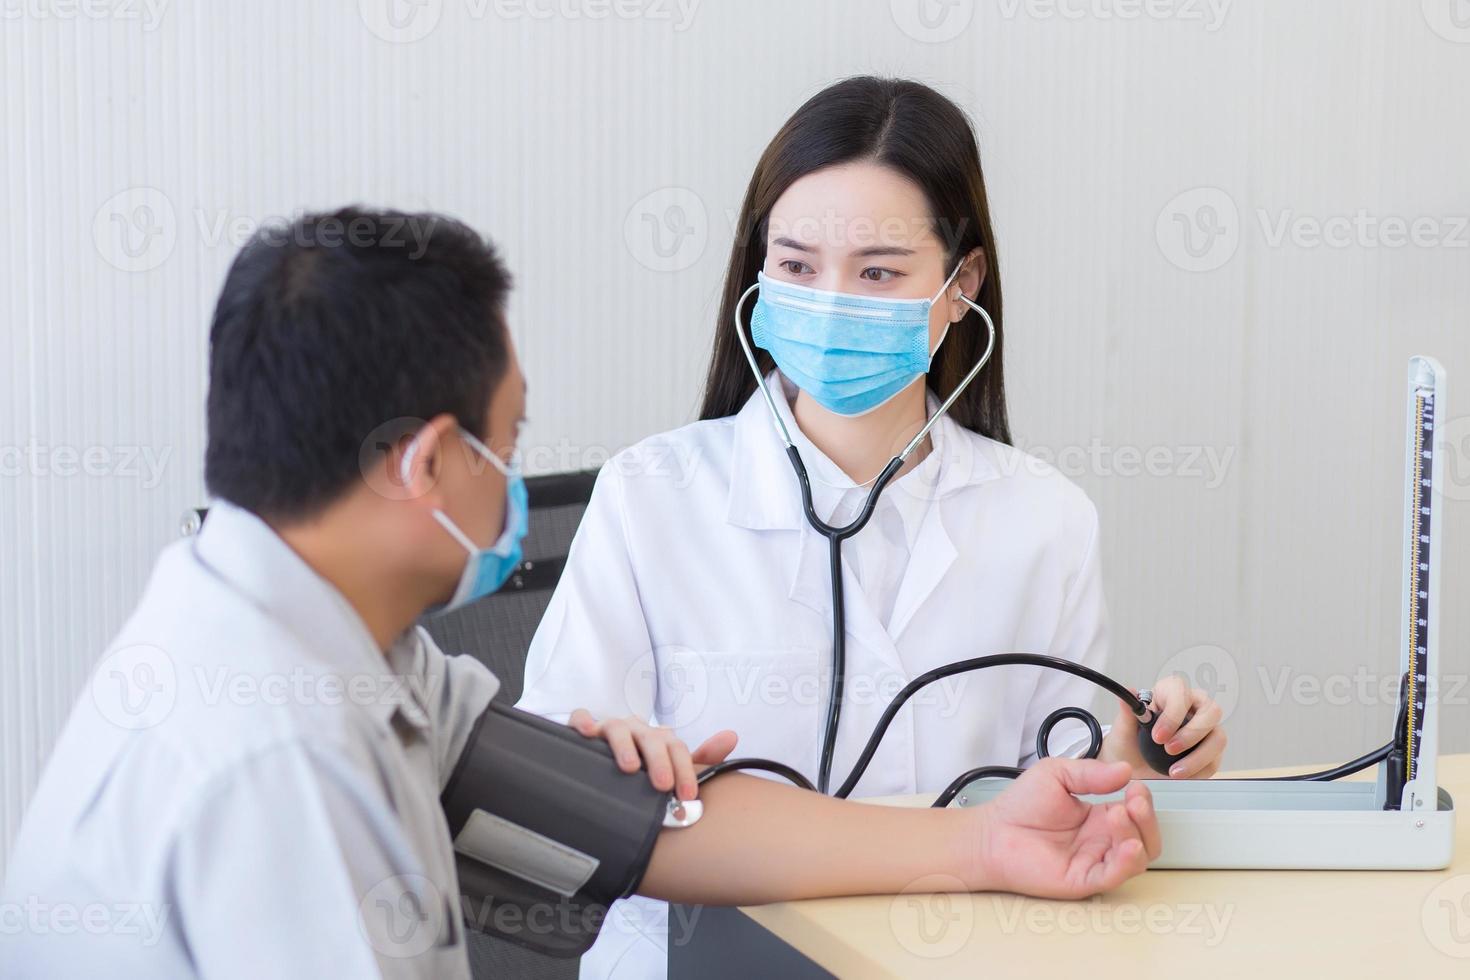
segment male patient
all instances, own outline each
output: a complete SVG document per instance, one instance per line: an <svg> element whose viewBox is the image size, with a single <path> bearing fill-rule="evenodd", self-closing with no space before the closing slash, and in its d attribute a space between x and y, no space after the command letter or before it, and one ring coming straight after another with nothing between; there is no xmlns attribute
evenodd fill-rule
<svg viewBox="0 0 1470 980"><path fill-rule="evenodd" d="M138 607L102 658L55 747L14 847L6 890L5 975L33 977L467 977L453 850L438 798L474 723L498 688L496 678L474 658L444 655L416 624L425 611L478 597L502 582L525 514L514 451L527 392L504 317L510 279L491 246L462 224L441 216L346 210L265 232L240 252L226 279L212 322L205 478L215 504L200 535L165 548ZM905 810L840 801L759 778L729 774L703 787L704 817L691 827L661 832L640 891L670 901L729 904L901 890L926 874L959 888L1078 898L1108 890L1143 870L1160 845L1149 793L1134 783L1122 802L1090 806L1073 795L1112 792L1126 785L1128 765L1049 758L990 804L962 810ZM636 741L655 785L692 798L695 763L719 761L734 743L721 736L692 754L665 733L649 728ZM378 920L409 908L435 927L427 942L407 946Z"/></svg>

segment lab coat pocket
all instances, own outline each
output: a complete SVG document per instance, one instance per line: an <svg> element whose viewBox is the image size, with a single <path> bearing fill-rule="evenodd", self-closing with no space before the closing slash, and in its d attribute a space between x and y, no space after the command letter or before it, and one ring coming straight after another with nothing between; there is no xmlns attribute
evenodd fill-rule
<svg viewBox="0 0 1470 980"><path fill-rule="evenodd" d="M803 757L792 753L804 751L817 735L818 716L825 697L827 674L813 648L794 646L731 650L697 650L684 646L666 646L654 651L658 666L657 716L660 724L669 725L693 746L718 730L730 728L740 736L738 756L758 755L800 763Z"/></svg>

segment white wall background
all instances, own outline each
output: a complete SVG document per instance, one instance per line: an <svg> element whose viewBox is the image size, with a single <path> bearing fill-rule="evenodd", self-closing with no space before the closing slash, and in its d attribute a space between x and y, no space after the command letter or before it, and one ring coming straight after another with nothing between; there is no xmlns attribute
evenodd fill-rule
<svg viewBox="0 0 1470 980"><path fill-rule="evenodd" d="M95 658L137 598L157 549L175 536L179 512L201 500L206 329L214 294L237 245L258 221L353 201L450 211L498 239L518 275L513 322L532 383L532 462L542 469L598 464L622 444L693 418L733 211L759 151L793 108L826 83L854 72L907 75L935 84L970 110L979 128L1001 246L1014 426L1019 442L1060 458L1102 508L1118 675L1142 682L1166 665L1190 667L1232 704L1230 762L1240 765L1343 760L1385 740L1392 707L1369 682L1393 673L1398 649L1403 375L1409 353L1435 352L1460 382L1446 511L1444 646L1446 750L1468 751L1470 490L1470 6L1462 0L994 0L793 3L780 0L455 0L232 3L124 0L2 0L0 342L0 844L8 846L49 749ZM1347 222L1347 240L1312 242L1312 229ZM1135 474L1140 451L1165 473Z"/></svg>

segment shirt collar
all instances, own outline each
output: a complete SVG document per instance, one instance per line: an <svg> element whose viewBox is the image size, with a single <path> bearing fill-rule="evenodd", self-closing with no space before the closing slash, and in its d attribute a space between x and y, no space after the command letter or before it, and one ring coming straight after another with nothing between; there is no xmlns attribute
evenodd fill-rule
<svg viewBox="0 0 1470 980"><path fill-rule="evenodd" d="M361 617L337 588L314 571L268 524L251 512L222 500L211 505L204 526L193 543L196 557L267 616L281 624L300 641L316 669L339 678L343 700L360 705L385 726L396 715L418 729L428 725L425 691L417 680L424 676L422 640L415 628L403 633L384 656Z"/></svg>
<svg viewBox="0 0 1470 980"><path fill-rule="evenodd" d="M760 389L755 390L735 418L735 437L726 519L733 524L754 529L795 529L806 526L800 487L780 435ZM932 501L1001 475L980 441L945 415L930 430L932 448L925 460L890 485L883 495L905 493ZM856 485L823 453L814 446L797 425L788 400L795 391L776 369L765 378L777 410L811 477L814 507L823 519L829 518L844 494ZM940 404L932 392L927 392L927 407L932 416Z"/></svg>

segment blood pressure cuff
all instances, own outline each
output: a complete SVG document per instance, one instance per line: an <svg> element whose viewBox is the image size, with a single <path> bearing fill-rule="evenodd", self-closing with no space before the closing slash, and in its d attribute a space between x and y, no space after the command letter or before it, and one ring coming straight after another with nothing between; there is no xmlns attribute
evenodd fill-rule
<svg viewBox="0 0 1470 980"><path fill-rule="evenodd" d="M467 927L553 956L576 957L591 947L613 901L631 895L640 883L668 807L669 794L654 790L644 772L621 773L605 741L585 738L570 728L493 701L476 723L440 799L455 847L462 910Z"/></svg>

